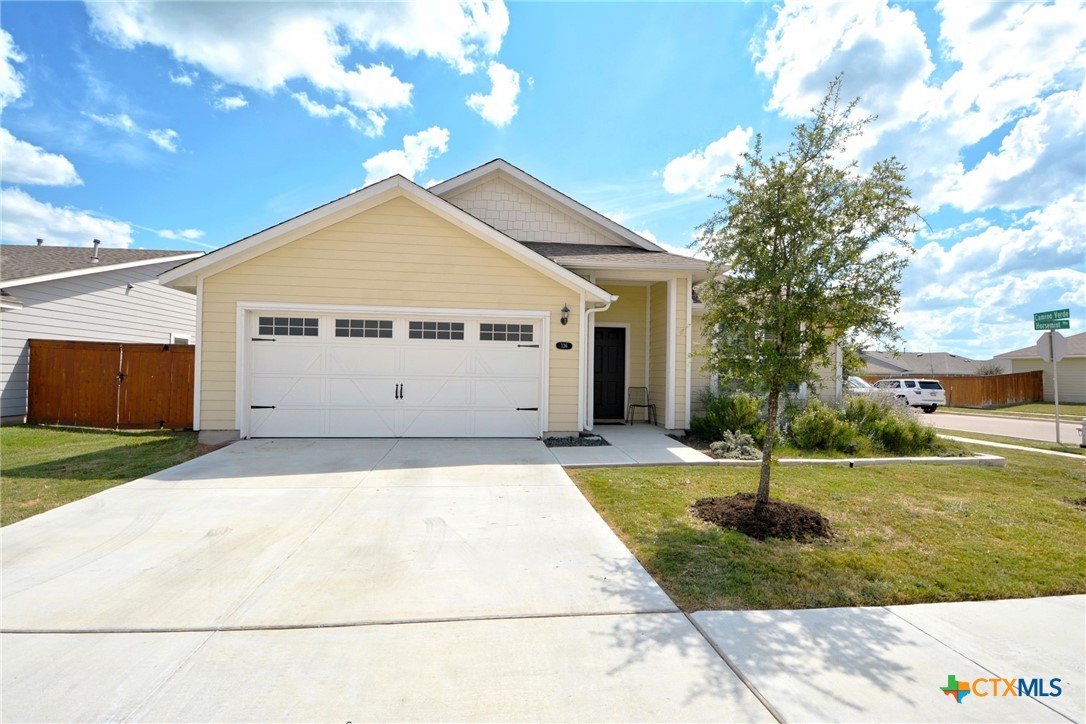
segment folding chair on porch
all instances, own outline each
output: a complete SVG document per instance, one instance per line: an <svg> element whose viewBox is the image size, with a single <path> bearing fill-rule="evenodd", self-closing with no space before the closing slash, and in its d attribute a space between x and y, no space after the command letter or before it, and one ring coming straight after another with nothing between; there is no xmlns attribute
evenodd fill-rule
<svg viewBox="0 0 1086 724"><path fill-rule="evenodd" d="M634 412L635 408L642 408L646 409L646 422L650 422L654 425L657 425L656 405L650 401L647 387L630 387L628 391L628 405L625 424L632 424Z"/></svg>

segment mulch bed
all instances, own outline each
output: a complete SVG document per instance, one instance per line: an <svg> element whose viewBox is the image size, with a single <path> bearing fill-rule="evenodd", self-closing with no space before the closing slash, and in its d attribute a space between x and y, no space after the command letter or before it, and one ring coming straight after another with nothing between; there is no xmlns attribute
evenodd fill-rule
<svg viewBox="0 0 1086 724"><path fill-rule="evenodd" d="M752 493L738 493L732 496L704 498L697 500L692 507L694 514L702 520L729 529L733 529L759 540L773 538L806 541L813 539L834 537L828 520L815 510L800 505L772 499L759 511L755 513L756 495Z"/></svg>
<svg viewBox="0 0 1086 724"><path fill-rule="evenodd" d="M571 437L558 437L544 438L543 441L547 447L578 447L601 446L610 446L610 443L603 438L598 436L573 436Z"/></svg>
<svg viewBox="0 0 1086 724"><path fill-rule="evenodd" d="M683 436L669 435L667 436L687 446L716 459L721 458L713 453L709 447L712 441L707 440L690 434Z"/></svg>

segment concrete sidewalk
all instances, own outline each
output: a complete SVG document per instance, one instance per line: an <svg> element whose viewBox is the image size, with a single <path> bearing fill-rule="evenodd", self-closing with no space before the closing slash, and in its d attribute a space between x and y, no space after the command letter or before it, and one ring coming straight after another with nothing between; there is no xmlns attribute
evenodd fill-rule
<svg viewBox="0 0 1086 724"><path fill-rule="evenodd" d="M616 466L691 463L713 464L714 459L669 437L662 428L643 423L628 426L619 424L611 425L596 425L594 432L604 438L611 445L587 447L555 447L549 449L559 464L568 467L591 466Z"/></svg>
<svg viewBox="0 0 1086 724"><path fill-rule="evenodd" d="M1083 722L1086 717L1086 595L1030 599L861 608L763 611L715 611L695 613L692 617L784 721L885 722L1011 722L1028 721ZM1032 696L1003 695L1008 686L990 679L1043 680L1043 695L1034 687ZM944 692L949 676L974 685L960 703Z"/></svg>

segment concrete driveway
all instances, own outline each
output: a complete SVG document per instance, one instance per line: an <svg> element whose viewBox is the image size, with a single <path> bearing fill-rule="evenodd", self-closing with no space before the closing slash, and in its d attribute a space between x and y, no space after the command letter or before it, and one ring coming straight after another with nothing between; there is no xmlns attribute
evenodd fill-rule
<svg viewBox="0 0 1086 724"><path fill-rule="evenodd" d="M2 529L3 720L311 721L472 720L769 720L768 713L601 520L540 442L515 440L250 440Z"/></svg>

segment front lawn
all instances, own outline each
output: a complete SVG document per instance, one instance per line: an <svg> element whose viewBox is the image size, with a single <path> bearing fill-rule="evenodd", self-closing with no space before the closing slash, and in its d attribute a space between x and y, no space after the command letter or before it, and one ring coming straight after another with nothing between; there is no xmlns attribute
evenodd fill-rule
<svg viewBox="0 0 1086 724"><path fill-rule="evenodd" d="M758 468L672 467L569 470L582 492L683 610L798 608L861 606L1060 595L1086 592L1086 466L1080 461L1006 450L1007 468L956 466L897 465L855 469L809 466L774 469L772 497L812 507L830 519L835 538L810 544L778 540L759 541L707 524L691 515L690 506L699 498L755 491Z"/></svg>
<svg viewBox="0 0 1086 724"><path fill-rule="evenodd" d="M118 431L94 429L27 426L0 427L0 525L6 525L123 483L131 481L193 458L211 449L198 443L195 432L149 431Z"/></svg>

